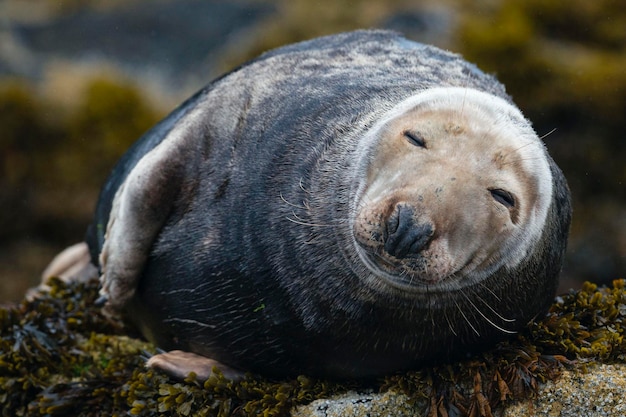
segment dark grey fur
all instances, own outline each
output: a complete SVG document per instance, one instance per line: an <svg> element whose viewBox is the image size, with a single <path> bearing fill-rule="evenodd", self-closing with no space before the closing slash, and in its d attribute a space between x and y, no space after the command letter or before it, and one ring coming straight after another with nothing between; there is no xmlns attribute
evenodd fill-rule
<svg viewBox="0 0 626 417"><path fill-rule="evenodd" d="M409 41L391 32L360 31L308 41L271 51L211 83L138 141L120 161L103 189L87 239L95 264L104 243L104 234L115 194L137 162L156 145L179 134L175 163L162 167L167 199L157 189L150 197L156 217L165 219L153 243L135 295L124 308L149 337L165 349L182 349L209 356L233 367L273 375L305 373L336 377L362 377L406 369L433 358L458 354L502 338L502 334L467 305L466 297L481 299L505 317L515 319L519 328L545 309L554 296L570 221L569 193L563 175L550 158L555 192L543 236L534 253L512 272L503 268L478 286L444 294L394 295L365 286L357 274L364 270L350 242L349 203L353 197L359 138L387 111L402 100L430 87L455 86L474 88L509 100L502 85L455 54ZM460 311L474 324L480 336L468 326ZM152 211L144 218L150 223Z"/></svg>

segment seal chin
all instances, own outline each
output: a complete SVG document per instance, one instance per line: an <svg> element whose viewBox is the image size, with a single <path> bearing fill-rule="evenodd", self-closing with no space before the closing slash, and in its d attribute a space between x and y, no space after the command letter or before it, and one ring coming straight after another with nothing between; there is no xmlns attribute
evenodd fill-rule
<svg viewBox="0 0 626 417"><path fill-rule="evenodd" d="M448 290L451 286L456 288L455 281L457 281L455 272L440 271L435 268L429 270L428 265L428 260L422 256L416 257L409 260L403 259L395 259L392 257L375 253L362 247L355 240L355 247L361 261L376 281L377 286L383 283L406 293L417 293L430 292L440 290Z"/></svg>
<svg viewBox="0 0 626 417"><path fill-rule="evenodd" d="M415 292L431 291L435 288L442 287L449 288L448 282L452 280L456 271L453 264L449 261L451 257L436 230L435 224L428 218L417 214L418 208L406 202L395 203L392 198L390 202L384 200L379 204L372 204L361 209L352 227L354 245L362 263L377 281L385 282L404 291Z"/></svg>

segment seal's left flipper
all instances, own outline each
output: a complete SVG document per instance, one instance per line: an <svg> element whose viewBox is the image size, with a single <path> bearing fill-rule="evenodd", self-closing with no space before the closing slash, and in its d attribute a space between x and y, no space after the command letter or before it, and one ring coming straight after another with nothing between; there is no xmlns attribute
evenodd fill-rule
<svg viewBox="0 0 626 417"><path fill-rule="evenodd" d="M73 245L65 249L57 255L55 257L44 270L41 276L41 282L39 286L29 289L26 294L27 300L33 300L43 293L46 293L50 291L49 283L52 278L60 278L64 283L75 282L84 283L89 281L98 277L98 270L90 261L89 249L84 241Z"/></svg>
<svg viewBox="0 0 626 417"><path fill-rule="evenodd" d="M51 278L55 277L59 278L65 282L84 282L97 277L97 269L90 261L89 250L85 242L80 242L65 249L61 252L53 259L42 273L41 277L42 279L41 284L46 286Z"/></svg>
<svg viewBox="0 0 626 417"><path fill-rule="evenodd" d="M186 178L187 170L194 162L189 156L186 136L172 132L169 136L143 156L131 170L115 193L99 261L101 269L101 296L107 300L106 308L114 312L122 310L134 294L140 277L155 240L166 221L174 205L179 191Z"/></svg>
<svg viewBox="0 0 626 417"><path fill-rule="evenodd" d="M242 379L244 375L242 372L233 369L215 360L189 352L177 350L158 354L153 356L147 361L146 366L151 368L158 369L177 379L184 379L193 371L196 375L197 380L206 381L213 373L213 367L217 368L226 378L235 381Z"/></svg>

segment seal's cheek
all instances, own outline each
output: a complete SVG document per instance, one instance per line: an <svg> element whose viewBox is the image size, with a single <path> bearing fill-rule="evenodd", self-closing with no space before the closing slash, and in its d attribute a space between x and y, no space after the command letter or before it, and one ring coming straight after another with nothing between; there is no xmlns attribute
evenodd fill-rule
<svg viewBox="0 0 626 417"><path fill-rule="evenodd" d="M384 224L382 212L373 209L373 207L369 206L362 208L357 217L353 227L353 232L356 242L365 250L375 252L383 243L383 234Z"/></svg>
<svg viewBox="0 0 626 417"><path fill-rule="evenodd" d="M463 209L453 207L449 209L445 218L438 218L442 241L445 240L447 255L456 261L456 269L477 270L489 269L492 264L500 262L503 255L502 249L509 246L506 242L514 237L514 233L517 228L511 221L507 208L491 201L489 195L483 199L477 198L474 204L467 202L463 205Z"/></svg>

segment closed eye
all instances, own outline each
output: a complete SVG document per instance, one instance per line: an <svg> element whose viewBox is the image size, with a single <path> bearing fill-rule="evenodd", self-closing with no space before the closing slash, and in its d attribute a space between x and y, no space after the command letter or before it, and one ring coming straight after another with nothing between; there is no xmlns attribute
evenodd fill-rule
<svg viewBox="0 0 626 417"><path fill-rule="evenodd" d="M423 137L418 133L409 131L404 131L404 135L408 141L410 143L416 146L427 149L426 148L426 143Z"/></svg>
<svg viewBox="0 0 626 417"><path fill-rule="evenodd" d="M489 191L494 199L499 203L510 209L515 207L515 199L513 195L509 192L505 190L501 189L490 189Z"/></svg>

